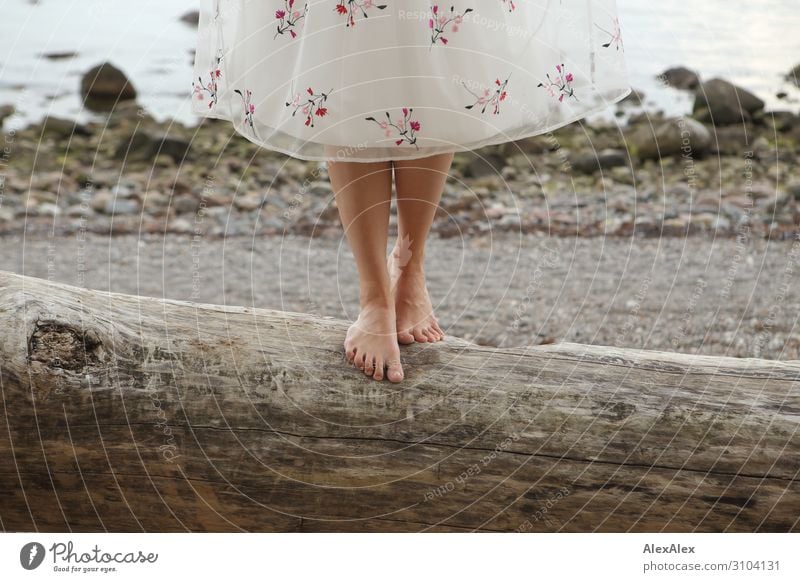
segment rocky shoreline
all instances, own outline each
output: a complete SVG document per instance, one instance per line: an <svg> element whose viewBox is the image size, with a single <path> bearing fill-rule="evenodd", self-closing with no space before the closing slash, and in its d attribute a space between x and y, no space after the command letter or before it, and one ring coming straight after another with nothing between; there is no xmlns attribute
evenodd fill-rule
<svg viewBox="0 0 800 582"><path fill-rule="evenodd" d="M800 115L786 111L767 112L761 99L721 79L703 80L684 68L665 71L661 82L696 94L692 116L673 118L642 110L642 95L636 91L616 107L620 122L575 123L551 133L456 155L432 231L443 238L507 231L556 236L686 236L792 238L800 232ZM262 149L238 135L227 121L203 119L194 128L173 121L159 122L136 102L136 91L122 73L106 62L89 72L80 87L87 106L112 102L102 120L85 124L52 117L20 129L12 126L14 106L0 105L3 141L0 151L0 235L41 232L64 235L86 232L103 234L178 233L209 236L270 235L341 236L342 232L324 164L299 160Z"/></svg>

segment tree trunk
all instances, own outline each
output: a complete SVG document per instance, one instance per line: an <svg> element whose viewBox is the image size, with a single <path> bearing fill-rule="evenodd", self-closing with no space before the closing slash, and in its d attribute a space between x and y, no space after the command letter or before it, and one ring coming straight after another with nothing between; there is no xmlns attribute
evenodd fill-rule
<svg viewBox="0 0 800 582"><path fill-rule="evenodd" d="M341 346L347 323L300 314L105 293L0 272L0 371L5 423L0 440L0 522L4 531L278 531L797 531L800 512L800 363L688 355L566 343L511 349L484 348L459 339L401 347L407 379L399 384L371 380L345 362Z"/></svg>

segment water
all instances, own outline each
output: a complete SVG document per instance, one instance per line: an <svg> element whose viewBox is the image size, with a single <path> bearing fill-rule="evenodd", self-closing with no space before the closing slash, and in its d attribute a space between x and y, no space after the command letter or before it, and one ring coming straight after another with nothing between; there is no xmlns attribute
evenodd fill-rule
<svg viewBox="0 0 800 582"><path fill-rule="evenodd" d="M82 73L106 59L125 71L139 93L138 101L160 120L173 118L193 125L197 118L190 112L192 52L196 38L195 28L179 21L181 15L199 6L202 0L0 0L0 103L14 103L20 112L9 122L21 123L38 119L47 114L74 118L84 121L97 116L81 107L78 89ZM763 0L755 3L743 0L672 0L668 2L650 2L643 0L617 0L632 85L645 93L647 109L661 109L670 115L690 111L693 98L685 93L662 87L654 77L668 67L682 64L698 71L705 79L720 75L754 92L767 102L768 109L800 111L800 90L784 82L783 75L800 62L800 4L797 0ZM54 61L39 57L42 53L76 51L75 58ZM779 100L774 95L782 89L790 92L789 100Z"/></svg>
<svg viewBox="0 0 800 582"><path fill-rule="evenodd" d="M683 92L662 88L654 77L670 66L682 65L699 72L702 78L709 79L718 76L729 80L755 93L767 103L767 109L800 111L800 89L784 81L784 77L800 60L800 0L794 0L671 0L667 2L655 2L644 0L617 0L625 41L626 56L632 85L643 90L654 105L670 113L689 111L693 100ZM789 92L789 99L779 100L775 94L782 90Z"/></svg>

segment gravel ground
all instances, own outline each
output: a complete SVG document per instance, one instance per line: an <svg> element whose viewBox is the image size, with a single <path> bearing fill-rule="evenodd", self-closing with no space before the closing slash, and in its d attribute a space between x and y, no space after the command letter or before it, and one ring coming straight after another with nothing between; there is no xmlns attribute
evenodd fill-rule
<svg viewBox="0 0 800 582"><path fill-rule="evenodd" d="M427 253L430 291L446 333L485 345L508 346L566 341L714 355L776 359L798 359L800 332L797 328L800 242L666 237L661 239L607 238L555 238L507 235L464 239L431 239ZM220 239L174 235L141 237L89 235L82 240L78 237L3 237L0 246L0 269L102 290L212 303L254 306L354 319L357 313L357 275L345 241L321 238L235 237Z"/></svg>

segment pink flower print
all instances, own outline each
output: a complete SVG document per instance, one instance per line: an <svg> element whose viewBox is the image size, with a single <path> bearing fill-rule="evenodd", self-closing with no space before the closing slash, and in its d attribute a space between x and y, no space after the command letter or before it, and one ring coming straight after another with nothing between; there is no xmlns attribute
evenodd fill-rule
<svg viewBox="0 0 800 582"><path fill-rule="evenodd" d="M244 121L251 129L255 136L255 129L253 116L255 111L255 105L251 103L252 91L246 89L243 93L240 89L236 89L233 91L241 96L243 102L244 114Z"/></svg>
<svg viewBox="0 0 800 582"><path fill-rule="evenodd" d="M314 127L315 120L319 117L323 117L328 114L328 109L321 105L326 102L331 90L327 93L322 92L318 94L310 87L305 90L308 96L302 103L300 93L294 94L292 101L284 103L288 107L293 107L292 116L295 116L299 109L305 118L304 125Z"/></svg>
<svg viewBox="0 0 800 582"><path fill-rule="evenodd" d="M624 53L624 48L622 40L619 19L615 17L612 22L612 31L610 32L597 25L594 25L609 36L609 41L601 45L604 48L608 48L614 46L617 51L621 49Z"/></svg>
<svg viewBox="0 0 800 582"><path fill-rule="evenodd" d="M507 93L506 89L510 75L502 82L498 77L494 83L495 87L494 91L486 87L479 95L470 90L462 80L462 85L477 99L472 103L464 107L467 109L471 109L477 105L481 105L481 115L485 112L488 106L492 105L492 114L499 114L500 110L500 103L506 99Z"/></svg>
<svg viewBox="0 0 800 582"><path fill-rule="evenodd" d="M368 11L374 8L381 10L386 8L387 4L376 5L372 0L337 0L336 12L339 14L347 17L347 27L355 26L357 16L368 18Z"/></svg>
<svg viewBox="0 0 800 582"><path fill-rule="evenodd" d="M193 92L196 99L201 100L205 99L207 94L209 99L208 105L209 109L216 105L218 100L218 86L217 81L221 76L221 70L218 67L209 73L209 83L204 83L202 78L198 77L198 82L192 82Z"/></svg>
<svg viewBox="0 0 800 582"><path fill-rule="evenodd" d="M391 137L393 133L398 136L394 143L398 146L405 142L414 146L418 149L416 132L420 131L421 125L419 121L410 119L414 108L403 107L402 110L403 116L394 123L392 123L389 111L385 112L387 121L379 121L372 117L364 118L366 120L375 122L384 132L385 137Z"/></svg>
<svg viewBox="0 0 800 582"><path fill-rule="evenodd" d="M511 12L515 10L516 6L513 0L501 0L502 4L507 7L509 12Z"/></svg>
<svg viewBox="0 0 800 582"><path fill-rule="evenodd" d="M295 0L284 0L284 9L280 9L276 10L275 16L278 21L277 31L273 38L277 38L278 35L284 35L287 31L292 38L296 38L297 34L296 30L300 27L302 18L305 18L309 6L305 2L302 12L294 9Z"/></svg>
<svg viewBox="0 0 800 582"><path fill-rule="evenodd" d="M559 75L551 79L549 72L546 75L547 83L539 83L537 87L542 87L546 89L549 94L554 97L558 96L559 102L563 102L565 97L571 97L577 100L572 85L574 78L573 73L567 73L563 63L556 65L556 69Z"/></svg>
<svg viewBox="0 0 800 582"><path fill-rule="evenodd" d="M459 26L463 21L463 17L474 9L466 8L463 13L456 13L454 6L451 6L448 12L440 12L438 4L432 5L432 17L429 18L428 25L431 32L431 46L435 45L437 42L443 45L448 45L449 39L443 35L448 32L448 26L450 33L458 32Z"/></svg>

